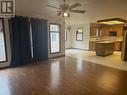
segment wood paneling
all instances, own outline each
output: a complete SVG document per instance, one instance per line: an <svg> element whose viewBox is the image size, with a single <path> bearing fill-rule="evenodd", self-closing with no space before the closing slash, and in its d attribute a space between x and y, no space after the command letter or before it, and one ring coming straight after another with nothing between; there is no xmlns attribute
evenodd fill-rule
<svg viewBox="0 0 127 95"><path fill-rule="evenodd" d="M88 62L84 61L80 59L74 59L70 57L59 57L61 58L56 58L43 61L27 65L27 66L20 67L0 70L0 95L127 95L127 72L111 68L96 64L92 64Z"/></svg>

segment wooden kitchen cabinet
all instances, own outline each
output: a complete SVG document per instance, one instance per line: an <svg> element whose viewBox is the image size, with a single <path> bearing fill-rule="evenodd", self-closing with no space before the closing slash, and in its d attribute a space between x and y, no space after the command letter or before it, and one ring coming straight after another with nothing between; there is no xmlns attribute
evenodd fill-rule
<svg viewBox="0 0 127 95"><path fill-rule="evenodd" d="M99 56L105 56L112 55L114 51L114 42L106 41L102 42L100 42L96 43L96 49L95 49L96 51L96 55Z"/></svg>
<svg viewBox="0 0 127 95"><path fill-rule="evenodd" d="M117 51L121 51L122 47L122 41L115 41L114 44L114 50ZM89 50L91 51L95 51L96 45L97 42L95 41L90 41L89 46Z"/></svg>
<svg viewBox="0 0 127 95"><path fill-rule="evenodd" d="M91 27L90 30L90 36L96 36L96 29L97 31L96 27Z"/></svg>
<svg viewBox="0 0 127 95"><path fill-rule="evenodd" d="M123 27L122 26L118 26L116 27L112 27L112 29L110 30L117 31L117 36L122 36L123 34Z"/></svg>
<svg viewBox="0 0 127 95"><path fill-rule="evenodd" d="M122 45L122 41L115 41L114 49L117 51L121 51Z"/></svg>
<svg viewBox="0 0 127 95"><path fill-rule="evenodd" d="M109 32L112 31L116 31L117 33L116 37L117 36L118 37L123 36L123 26L113 25L115 26L104 26L100 28L100 33L101 31L100 36L104 37L105 36L109 36Z"/></svg>
<svg viewBox="0 0 127 95"><path fill-rule="evenodd" d="M96 36L96 33L98 28L97 24L91 23L90 28L90 36L92 37Z"/></svg>
<svg viewBox="0 0 127 95"><path fill-rule="evenodd" d="M89 50L91 51L95 51L96 42L94 41L90 41L89 46Z"/></svg>

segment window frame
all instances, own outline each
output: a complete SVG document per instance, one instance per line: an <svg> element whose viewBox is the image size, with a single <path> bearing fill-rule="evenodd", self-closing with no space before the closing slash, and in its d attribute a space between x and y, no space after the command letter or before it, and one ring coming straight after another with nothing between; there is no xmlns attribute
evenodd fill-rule
<svg viewBox="0 0 127 95"><path fill-rule="evenodd" d="M5 19L1 18L0 19L2 22L3 31L4 41L5 52L5 56L6 60L4 61L0 61L0 63L8 62L7 49L7 48L6 44L7 46L6 41L6 36L5 31L4 20Z"/></svg>
<svg viewBox="0 0 127 95"><path fill-rule="evenodd" d="M50 50L50 54L54 54L60 53L61 51L61 24L55 23L50 23L49 26L49 38ZM58 25L59 27L59 32L57 32L59 35L59 51L58 52L54 52L52 53L51 50L51 33L57 33L54 31L50 31L50 25Z"/></svg>
<svg viewBox="0 0 127 95"><path fill-rule="evenodd" d="M83 34L84 30L83 27L80 27L76 29L76 41L83 41ZM79 34L82 34L82 39L80 40L77 39L77 35ZM82 29L82 33L78 33L78 29Z"/></svg>

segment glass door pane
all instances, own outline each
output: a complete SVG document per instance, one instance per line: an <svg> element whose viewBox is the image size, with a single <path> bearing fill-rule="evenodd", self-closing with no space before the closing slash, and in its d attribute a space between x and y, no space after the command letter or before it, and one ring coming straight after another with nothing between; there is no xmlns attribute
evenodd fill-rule
<svg viewBox="0 0 127 95"><path fill-rule="evenodd" d="M60 52L60 33L59 29L60 31L59 27L60 29L59 25L50 24L50 42L51 50L50 48L51 52L52 53L56 53Z"/></svg>
<svg viewBox="0 0 127 95"><path fill-rule="evenodd" d="M0 19L0 63L6 61L6 54L5 43L5 39L4 36L5 38L4 34L3 23L2 21L4 20Z"/></svg>

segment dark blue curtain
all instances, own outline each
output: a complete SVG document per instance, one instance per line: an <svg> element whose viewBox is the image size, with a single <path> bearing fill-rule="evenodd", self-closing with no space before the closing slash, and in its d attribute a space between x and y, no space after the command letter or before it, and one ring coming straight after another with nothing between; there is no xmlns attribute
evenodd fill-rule
<svg viewBox="0 0 127 95"><path fill-rule="evenodd" d="M11 66L17 66L25 64L30 63L32 59L31 56L31 50L30 35L30 26L29 19L26 17L20 17L16 16L15 18L11 18L9 21L10 29L11 43L11 47L12 51L11 49L12 55L11 62Z"/></svg>
<svg viewBox="0 0 127 95"><path fill-rule="evenodd" d="M48 57L48 27L47 20L32 18L31 19L32 33L33 47L33 61L37 61L41 60L49 58Z"/></svg>

